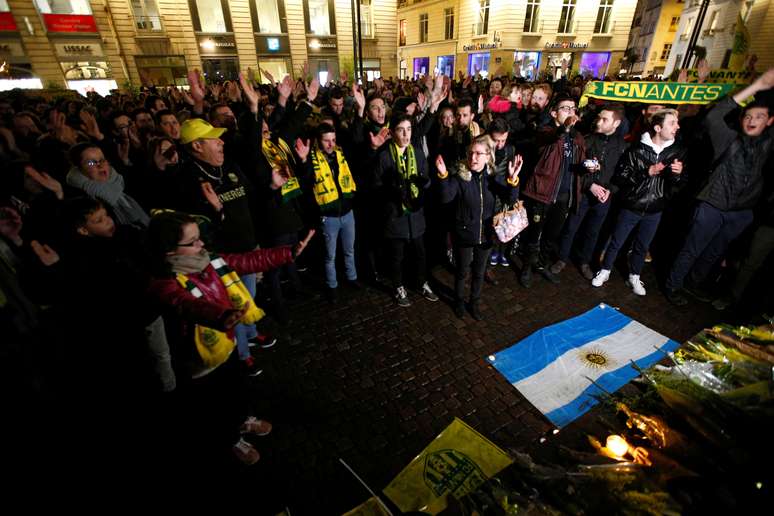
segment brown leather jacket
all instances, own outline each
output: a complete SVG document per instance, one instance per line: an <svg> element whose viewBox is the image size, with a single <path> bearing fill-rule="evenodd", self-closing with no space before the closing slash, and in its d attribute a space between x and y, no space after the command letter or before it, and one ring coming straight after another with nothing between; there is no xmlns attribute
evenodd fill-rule
<svg viewBox="0 0 774 516"><path fill-rule="evenodd" d="M536 140L540 156L534 170L527 180L522 190L523 195L542 203L549 204L555 202L561 178L561 165L564 151L562 137L565 133L564 127L559 127L552 123L551 125L542 127L537 131ZM585 158L585 144L583 136L575 130L570 130L573 142L571 170L579 169L578 165L582 163ZM579 176L575 175L573 185L573 197L577 199L580 194L581 183Z"/></svg>

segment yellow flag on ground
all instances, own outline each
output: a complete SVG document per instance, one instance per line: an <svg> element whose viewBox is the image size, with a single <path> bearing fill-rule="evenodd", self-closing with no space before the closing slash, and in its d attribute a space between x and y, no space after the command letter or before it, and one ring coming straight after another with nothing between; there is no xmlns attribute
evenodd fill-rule
<svg viewBox="0 0 774 516"><path fill-rule="evenodd" d="M745 67L750 45L750 36L740 12L737 19L733 43L728 69L733 70L741 70Z"/></svg>
<svg viewBox="0 0 774 516"><path fill-rule="evenodd" d="M445 429L384 489L384 493L404 512L420 511L436 514L446 508L446 498L448 494L460 498L475 490L484 482L512 463L512 459L501 449L456 417L453 422Z"/></svg>
<svg viewBox="0 0 774 516"><path fill-rule="evenodd" d="M381 502L374 496L365 501L364 503L344 514L343 516L391 516L384 508Z"/></svg>

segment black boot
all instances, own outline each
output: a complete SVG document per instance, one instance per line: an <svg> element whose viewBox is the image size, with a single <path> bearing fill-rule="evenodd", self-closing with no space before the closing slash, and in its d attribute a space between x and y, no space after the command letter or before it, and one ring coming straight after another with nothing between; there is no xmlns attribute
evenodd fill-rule
<svg viewBox="0 0 774 516"><path fill-rule="evenodd" d="M454 308L454 312L455 316L461 319L465 318L464 317L465 311L464 302L460 300L459 300L455 302Z"/></svg>
<svg viewBox="0 0 774 516"><path fill-rule="evenodd" d="M478 300L472 300L471 303L471 314L475 320L480 321L484 318L481 312L480 305L480 301Z"/></svg>

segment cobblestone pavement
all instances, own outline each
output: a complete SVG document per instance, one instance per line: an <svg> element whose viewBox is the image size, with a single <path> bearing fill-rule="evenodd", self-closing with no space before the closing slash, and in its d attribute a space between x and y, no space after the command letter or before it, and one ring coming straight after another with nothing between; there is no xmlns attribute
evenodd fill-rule
<svg viewBox="0 0 774 516"><path fill-rule="evenodd" d="M244 476L268 478L274 494L293 509L293 514L342 514L367 498L368 494L338 460L344 459L377 493L456 416L502 447L525 449L552 427L485 359L541 328L581 313L604 301L662 334L682 342L719 317L710 306L696 302L679 310L670 305L658 290L650 265L642 275L650 294L638 298L625 286L625 277L616 270L606 286L595 290L570 266L562 273L560 285L553 285L537 276L530 291L519 286L516 268L496 267L499 286L485 285L481 302L485 320L477 323L469 314L461 321L453 315L449 302L453 277L447 270L435 271L441 302L432 303L422 299L416 290L410 291L411 308L399 308L386 291L372 288L359 291L342 290L338 305L330 306L316 294L293 304L293 322L278 345L259 356L265 371L254 383L255 396L264 416L274 422L274 431L261 445L262 461Z"/></svg>

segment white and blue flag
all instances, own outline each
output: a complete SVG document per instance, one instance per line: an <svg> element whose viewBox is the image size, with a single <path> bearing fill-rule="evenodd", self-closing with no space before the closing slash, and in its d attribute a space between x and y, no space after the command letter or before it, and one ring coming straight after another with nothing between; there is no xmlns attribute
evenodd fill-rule
<svg viewBox="0 0 774 516"><path fill-rule="evenodd" d="M594 396L602 395L601 388L608 392L615 391L639 375L632 365L633 361L639 368L646 368L662 359L667 352L677 349L678 343L650 329L609 306L602 304L580 316L543 328L516 344L489 358L495 368L557 427L563 427L589 410L597 401Z"/></svg>

